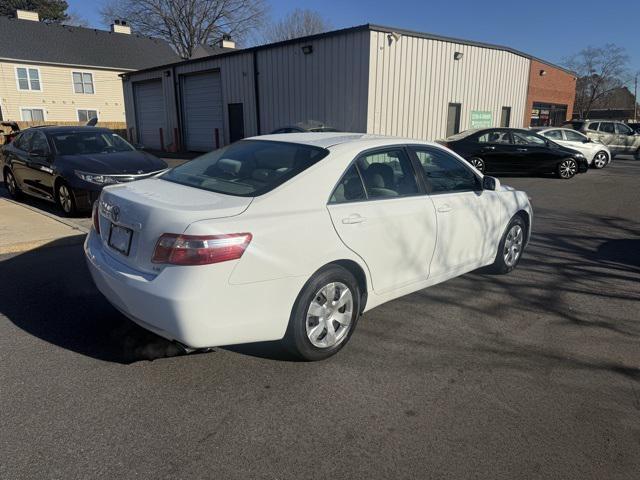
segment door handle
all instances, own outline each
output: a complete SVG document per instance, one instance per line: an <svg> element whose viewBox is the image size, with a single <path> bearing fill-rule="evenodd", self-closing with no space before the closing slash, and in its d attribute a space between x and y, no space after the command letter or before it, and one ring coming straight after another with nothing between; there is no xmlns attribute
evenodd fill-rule
<svg viewBox="0 0 640 480"><path fill-rule="evenodd" d="M438 212L442 213L446 213L452 211L452 207L448 204L446 204L439 206L437 209Z"/></svg>
<svg viewBox="0 0 640 480"><path fill-rule="evenodd" d="M345 224L357 224L362 223L366 221L366 218L361 216L358 214L354 214L342 219L342 223Z"/></svg>
<svg viewBox="0 0 640 480"><path fill-rule="evenodd" d="M496 147L492 146L486 146L481 148L483 149L481 150L495 150Z"/></svg>
<svg viewBox="0 0 640 480"><path fill-rule="evenodd" d="M518 148L517 151L522 152L526 152L529 150L526 148Z"/></svg>

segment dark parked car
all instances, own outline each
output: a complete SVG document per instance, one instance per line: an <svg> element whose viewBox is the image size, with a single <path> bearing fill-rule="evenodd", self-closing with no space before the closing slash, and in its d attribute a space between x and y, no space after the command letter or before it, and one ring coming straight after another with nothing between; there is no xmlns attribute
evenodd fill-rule
<svg viewBox="0 0 640 480"><path fill-rule="evenodd" d="M463 157L481 172L490 174L519 173L533 174L556 173L560 178L567 179L571 178L577 173L587 172L588 162L584 155L575 150L561 146L530 131L519 129L499 128L483 129L468 130L450 137L440 142Z"/></svg>
<svg viewBox="0 0 640 480"><path fill-rule="evenodd" d="M309 123L300 123L300 124L282 127L270 132L272 134L296 133L309 132L337 132L341 131L333 127L329 127L317 122L311 122Z"/></svg>
<svg viewBox="0 0 640 480"><path fill-rule="evenodd" d="M79 210L89 210L105 185L127 182L154 175L168 168L167 164L151 154L137 150L122 138L108 129L89 127L50 126L46 127L34 127L20 132L12 142L0 148L0 156L4 182L11 195L16 199L23 193L57 203L66 214L70 215Z"/></svg>

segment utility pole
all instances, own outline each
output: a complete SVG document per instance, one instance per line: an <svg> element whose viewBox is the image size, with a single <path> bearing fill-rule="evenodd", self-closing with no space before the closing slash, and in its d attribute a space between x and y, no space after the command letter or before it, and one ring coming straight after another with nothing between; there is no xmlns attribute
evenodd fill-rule
<svg viewBox="0 0 640 480"><path fill-rule="evenodd" d="M637 117L638 109L638 99L637 94L638 82L638 78L639 72L637 72L635 76L634 89L634 123L636 123L638 119Z"/></svg>

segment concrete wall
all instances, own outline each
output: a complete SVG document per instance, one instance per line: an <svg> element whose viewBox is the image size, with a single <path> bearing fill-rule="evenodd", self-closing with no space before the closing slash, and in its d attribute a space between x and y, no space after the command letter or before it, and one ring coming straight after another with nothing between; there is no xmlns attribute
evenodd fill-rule
<svg viewBox="0 0 640 480"><path fill-rule="evenodd" d="M560 69L535 60L531 60L530 67L526 109L523 116L525 126L530 126L531 114L534 102L564 105L568 105L567 112L567 119L571 119L573 110L576 92L576 77ZM545 71L546 75L540 75L541 70Z"/></svg>
<svg viewBox="0 0 640 480"><path fill-rule="evenodd" d="M125 118L125 107L121 80L119 76L121 72L117 71L42 65L25 64L6 62L0 62L0 107L5 120L22 120L20 108L40 108L44 110L45 120L52 122L72 122L78 120L77 109L97 110L100 121L111 122L123 122ZM16 67L37 68L39 72L41 87L41 91L26 91L18 89L16 77ZM80 94L74 92L72 76L73 71L92 73L95 94Z"/></svg>
<svg viewBox="0 0 640 480"><path fill-rule="evenodd" d="M511 107L511 127L522 127L524 115L529 69L529 59L501 50L404 35L397 40L385 32L371 31L367 132L371 133L431 140L446 137L448 103L461 103L461 131L470 128L470 111L491 111L493 118L493 126L499 126L502 107ZM459 60L454 60L454 52L461 52L464 56Z"/></svg>

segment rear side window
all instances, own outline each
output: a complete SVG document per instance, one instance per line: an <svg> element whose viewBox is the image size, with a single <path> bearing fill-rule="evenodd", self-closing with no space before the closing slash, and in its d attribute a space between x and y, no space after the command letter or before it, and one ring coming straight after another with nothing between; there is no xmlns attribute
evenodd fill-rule
<svg viewBox="0 0 640 480"><path fill-rule="evenodd" d="M616 131L618 134L629 135L633 133L633 130L624 124L618 123L616 124L615 125Z"/></svg>
<svg viewBox="0 0 640 480"><path fill-rule="evenodd" d="M596 123L592 123L588 124L586 128L589 130L596 131L598 130L600 124L598 123L600 122L594 122Z"/></svg>
<svg viewBox="0 0 640 480"><path fill-rule="evenodd" d="M607 122L604 122L600 123L599 131L606 133L611 133L611 134L615 133L615 128L613 123Z"/></svg>
<svg viewBox="0 0 640 480"><path fill-rule="evenodd" d="M480 135L477 140L479 144L480 143L507 144L511 143L510 136L508 132L504 131L491 131Z"/></svg>
<svg viewBox="0 0 640 480"><path fill-rule="evenodd" d="M448 153L438 149L425 147L427 148L415 148L414 150L423 170L426 182L429 189L429 193L446 193L477 190L480 186L480 182L474 173L459 160Z"/></svg>
<svg viewBox="0 0 640 480"><path fill-rule="evenodd" d="M327 156L329 152L325 149L307 145L272 141L244 140L206 154L171 170L161 177L165 180L210 191L229 195L250 197L263 195L289 180Z"/></svg>
<svg viewBox="0 0 640 480"><path fill-rule="evenodd" d="M356 163L364 181L368 199L388 197L394 197L414 195L418 193L418 188L413 168L409 159L401 148L367 153L359 157Z"/></svg>
<svg viewBox="0 0 640 480"><path fill-rule="evenodd" d="M559 130L553 130L545 132L544 136L551 139L558 140L563 140L562 132Z"/></svg>
<svg viewBox="0 0 640 480"><path fill-rule="evenodd" d="M30 143L33 136L34 130L30 130L22 133L15 139L13 144L15 148L25 151L29 150Z"/></svg>
<svg viewBox="0 0 640 480"><path fill-rule="evenodd" d="M574 131L568 130L564 132L566 137L568 141L582 142L588 137L586 137L579 133Z"/></svg>

